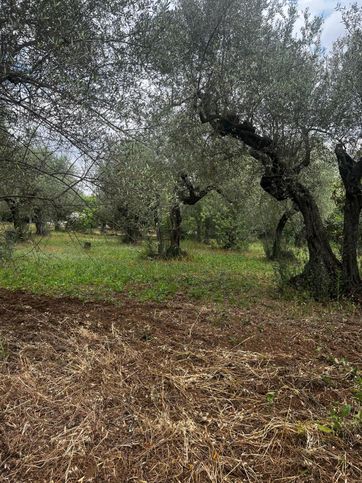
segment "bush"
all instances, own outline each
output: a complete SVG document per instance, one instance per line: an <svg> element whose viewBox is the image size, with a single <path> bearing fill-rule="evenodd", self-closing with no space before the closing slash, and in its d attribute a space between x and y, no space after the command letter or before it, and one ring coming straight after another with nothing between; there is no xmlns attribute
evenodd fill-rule
<svg viewBox="0 0 362 483"><path fill-rule="evenodd" d="M275 279L277 283L278 289L283 293L292 287L292 280L302 273L305 265L307 261L307 254L301 249L296 256L293 252L283 252L283 256L273 262L273 268Z"/></svg>
<svg viewBox="0 0 362 483"><path fill-rule="evenodd" d="M70 231L77 231L86 233L91 231L97 227L97 222L95 214L95 209L90 208L86 207L83 211L79 212L73 212L68 218L66 226L66 229Z"/></svg>

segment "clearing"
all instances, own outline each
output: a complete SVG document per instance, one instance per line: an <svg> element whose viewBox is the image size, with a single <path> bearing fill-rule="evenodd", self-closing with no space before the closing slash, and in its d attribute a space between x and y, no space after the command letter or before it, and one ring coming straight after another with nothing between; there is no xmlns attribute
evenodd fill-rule
<svg viewBox="0 0 362 483"><path fill-rule="evenodd" d="M75 242L63 234L54 234L39 244L25 244L16 251L13 261L0 271L0 340L0 482L140 482L154 483L183 482L362 482L362 367L361 308L350 303L316 303L298 294L278 292L272 265L264 259L260 246L254 245L245 253L211 250L204 246L190 245L190 256L182 260L167 262L145 259L140 248L122 245L115 239L81 235ZM85 240L92 241L91 252L80 248Z"/></svg>

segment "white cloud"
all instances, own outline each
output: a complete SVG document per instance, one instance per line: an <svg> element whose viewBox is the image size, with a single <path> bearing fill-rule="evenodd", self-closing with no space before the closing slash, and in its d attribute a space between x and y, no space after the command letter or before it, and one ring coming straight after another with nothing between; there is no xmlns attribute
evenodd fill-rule
<svg viewBox="0 0 362 483"><path fill-rule="evenodd" d="M328 14L334 11L338 5L344 6L352 4L354 0L299 0L298 3L299 7L303 10L307 8L311 11L311 13L316 15L319 14Z"/></svg>
<svg viewBox="0 0 362 483"><path fill-rule="evenodd" d="M323 15L324 19L323 29L321 38L322 44L325 48L330 49L332 46L334 41L345 31L341 19L341 14L336 9L337 5L348 6L352 4L354 0L341 0L337 1L333 0L298 0L298 7L302 11L308 8L313 15Z"/></svg>
<svg viewBox="0 0 362 483"><path fill-rule="evenodd" d="M338 2L336 2L328 0L299 0L298 5L299 3L299 7L303 10L307 8L311 11L311 13L315 15L328 11L332 10L336 7Z"/></svg>
<svg viewBox="0 0 362 483"><path fill-rule="evenodd" d="M321 41L324 47L328 48L329 50L332 46L335 40L343 34L345 29L342 20L340 12L335 11L327 17L324 23L323 30L321 37Z"/></svg>

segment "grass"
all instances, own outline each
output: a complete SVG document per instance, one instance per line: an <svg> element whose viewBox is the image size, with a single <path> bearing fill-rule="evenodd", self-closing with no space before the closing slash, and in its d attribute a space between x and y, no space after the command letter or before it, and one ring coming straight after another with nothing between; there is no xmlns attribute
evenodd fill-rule
<svg viewBox="0 0 362 483"><path fill-rule="evenodd" d="M361 440L362 420L361 312L358 306L316 303L295 294L294 303L284 294L280 297L273 266L265 259L261 245L253 244L247 252L213 250L199 244L184 242L188 257L173 261L147 260L144 248L123 245L114 237L53 233L51 237L34 239L17 247L11 260L0 267L0 286L38 293L75 296L92 301L31 295L25 292L0 291L0 411L4 430L0 432L0 473L5 481L62 481L66 482L107 481L227 483L274 481L307 482L362 482ZM94 298L125 302L122 293L130 296L125 303L93 303ZM93 243L90 251L82 248L85 240ZM138 302L145 300L165 301L160 304Z"/></svg>
<svg viewBox="0 0 362 483"><path fill-rule="evenodd" d="M255 298L275 292L276 286L274 282L272 265L264 258L262 247L254 243L246 253L210 249L204 245L188 242L183 245L189 255L184 259L168 261L145 259L143 246L134 247L121 244L116 237L106 237L98 235L70 235L66 233L53 233L50 237L42 239L35 238L30 242L18 246L11 263L2 267L0 271L0 286L11 289L21 289L37 293L78 296L84 298L115 298L117 294L124 293L142 300L155 300L160 301L178 294L185 295L193 299L240 305L246 304ZM84 241L90 241L93 247L88 251L82 248Z"/></svg>

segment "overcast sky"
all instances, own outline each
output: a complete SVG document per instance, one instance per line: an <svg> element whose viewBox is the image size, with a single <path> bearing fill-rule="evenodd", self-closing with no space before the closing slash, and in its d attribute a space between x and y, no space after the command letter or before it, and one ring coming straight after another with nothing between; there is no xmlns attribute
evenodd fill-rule
<svg viewBox="0 0 362 483"><path fill-rule="evenodd" d="M298 0L298 4L302 10L308 7L312 14L319 15L323 15L325 19L322 37L322 44L328 49L332 46L333 42L343 33L343 26L341 22L341 14L335 10L337 4L341 4L343 6L347 6L356 3L356 0L338 0L340 1L332 0ZM362 0L357 0L357 3L362 5Z"/></svg>

